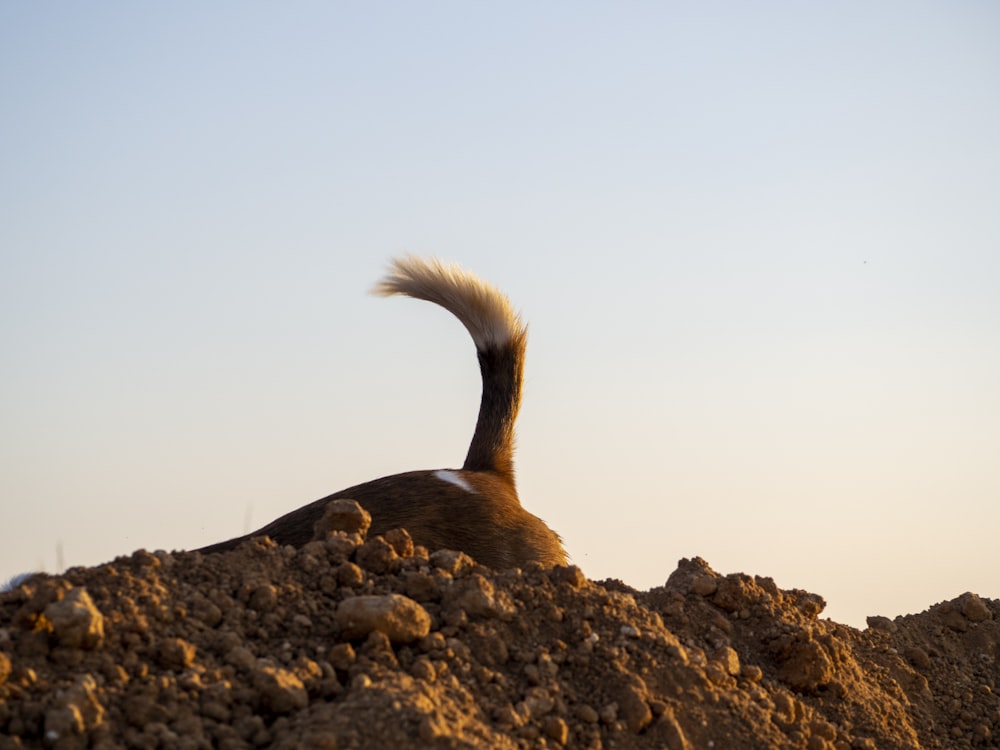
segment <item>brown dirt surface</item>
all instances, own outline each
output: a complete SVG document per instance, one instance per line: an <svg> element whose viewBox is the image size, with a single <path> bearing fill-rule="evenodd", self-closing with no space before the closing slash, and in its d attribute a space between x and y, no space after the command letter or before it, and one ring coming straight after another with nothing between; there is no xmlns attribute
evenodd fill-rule
<svg viewBox="0 0 1000 750"><path fill-rule="evenodd" d="M1000 701L997 696L1000 604L968 593L916 615L871 619L864 632L820 618L824 599L802 590L782 590L768 577L715 573L703 559L682 560L662 587L640 593L617 581L590 582L577 567L491 572L460 552L417 549L402 530L367 540L355 530L322 529L322 537L298 550L258 538L224 554L137 552L104 565L33 577L0 597L0 750L12 748L383 748L666 748L673 750L704 748L982 748L1000 746Z"/></svg>

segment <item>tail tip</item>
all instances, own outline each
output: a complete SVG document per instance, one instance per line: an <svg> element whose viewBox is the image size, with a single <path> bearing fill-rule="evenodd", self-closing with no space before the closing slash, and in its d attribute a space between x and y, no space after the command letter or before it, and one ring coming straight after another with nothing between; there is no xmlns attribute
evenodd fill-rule
<svg viewBox="0 0 1000 750"><path fill-rule="evenodd" d="M506 295L494 286L456 264L448 264L436 258L426 258L408 255L390 260L388 272L371 289L371 293L380 296L403 295L432 302L448 310L460 320L470 333L478 351L522 341L526 334L526 326Z"/></svg>

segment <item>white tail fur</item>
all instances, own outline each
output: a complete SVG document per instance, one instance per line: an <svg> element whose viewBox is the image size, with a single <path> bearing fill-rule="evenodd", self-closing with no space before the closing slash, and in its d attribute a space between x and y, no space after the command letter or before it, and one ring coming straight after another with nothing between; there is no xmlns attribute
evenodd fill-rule
<svg viewBox="0 0 1000 750"><path fill-rule="evenodd" d="M439 260L409 256L391 261L390 272L373 287L372 293L384 296L400 294L438 304L456 316L469 331L478 350L501 346L526 333L525 325L504 294L472 273L454 264L445 264Z"/></svg>

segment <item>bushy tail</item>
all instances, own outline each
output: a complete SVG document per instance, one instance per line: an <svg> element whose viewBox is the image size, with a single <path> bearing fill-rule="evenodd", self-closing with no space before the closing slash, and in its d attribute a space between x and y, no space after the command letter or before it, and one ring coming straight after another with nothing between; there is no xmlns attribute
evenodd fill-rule
<svg viewBox="0 0 1000 750"><path fill-rule="evenodd" d="M373 293L385 296L400 294L438 304L454 314L467 328L476 346L483 383L481 406L475 431L463 469L477 471L493 471L514 484L513 452L514 448L514 425L520 405L526 337L526 327L506 296L493 286L455 265L447 265L437 260L408 257L391 261L390 272L373 287Z"/></svg>

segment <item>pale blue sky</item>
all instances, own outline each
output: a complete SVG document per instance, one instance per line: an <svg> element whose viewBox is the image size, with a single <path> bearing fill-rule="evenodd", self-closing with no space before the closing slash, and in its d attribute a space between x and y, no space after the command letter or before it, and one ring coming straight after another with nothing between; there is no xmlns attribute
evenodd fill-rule
<svg viewBox="0 0 1000 750"><path fill-rule="evenodd" d="M867 614L897 615L970 590L1000 598L996 548L1000 518L1000 7L988 2L778 3L127 3L9 2L0 13L0 575L41 567L97 563L139 548L190 548L230 537L335 490L388 473L460 465L474 424L480 384L472 345L460 323L426 303L367 296L389 257L411 251L457 261L505 289L531 326L518 459L521 500L563 535L572 557L592 578L615 576L643 589L663 582L681 556L702 555L720 572L743 571L823 594L832 618L860 626Z"/></svg>

